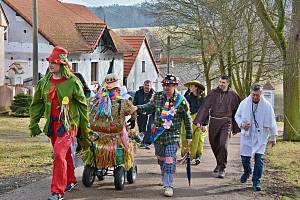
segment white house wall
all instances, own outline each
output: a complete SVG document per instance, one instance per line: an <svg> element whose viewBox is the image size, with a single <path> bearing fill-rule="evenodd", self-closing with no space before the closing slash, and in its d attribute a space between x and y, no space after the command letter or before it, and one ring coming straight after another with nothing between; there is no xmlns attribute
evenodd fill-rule
<svg viewBox="0 0 300 200"><path fill-rule="evenodd" d="M78 71L82 74L86 81L89 86L93 88L93 85L91 81L91 63L94 62L98 63L98 78L97 82L102 83L109 69L110 63L114 58L114 70L113 72L118 75L119 79L122 80L123 78L123 67L124 65L123 54L117 53L110 51L109 50L104 53L100 52L102 48L100 44L99 46L93 53L79 54L70 54L69 59L70 63L78 63Z"/></svg>
<svg viewBox="0 0 300 200"><path fill-rule="evenodd" d="M139 87L142 86L145 80L150 80L153 82L153 86L156 91L160 91L162 89L161 88L160 84L156 84L158 78L158 74L156 70L152 60L149 52L146 46L145 42L143 42L140 49L135 61L135 62L127 78L127 85L128 91L134 91L138 90ZM142 72L142 61L145 61L145 72Z"/></svg>
<svg viewBox="0 0 300 200"><path fill-rule="evenodd" d="M4 67L4 29L5 27L0 26L0 85L1 87L4 83L4 70L5 72Z"/></svg>
<svg viewBox="0 0 300 200"><path fill-rule="evenodd" d="M9 24L7 32L7 40L4 41L5 49L5 71L7 71L9 66L13 63L16 62L20 63L24 68L24 73L21 77L26 78L32 77L33 72L32 71L32 48L33 50L32 39L33 31L31 25L26 22L22 17L16 15L16 12L11 9L8 5L1 1L1 3ZM39 68L40 73L44 74L48 66L46 59L52 51L53 47L41 34L38 34Z"/></svg>

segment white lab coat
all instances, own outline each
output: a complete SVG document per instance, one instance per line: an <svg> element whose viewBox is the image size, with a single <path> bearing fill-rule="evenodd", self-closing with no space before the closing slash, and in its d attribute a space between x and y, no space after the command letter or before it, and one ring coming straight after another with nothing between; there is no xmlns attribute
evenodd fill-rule
<svg viewBox="0 0 300 200"><path fill-rule="evenodd" d="M274 111L271 104L262 96L259 102L257 109L255 113L255 117L258 124L255 126L252 108L252 98L250 94L248 97L241 102L235 115L235 119L237 123L241 129L240 144L240 155L245 156L251 156L256 153L261 154L265 153L266 146L270 137L270 141L276 141L277 132L277 128ZM241 127L242 123L246 121L251 123L250 128L247 132Z"/></svg>

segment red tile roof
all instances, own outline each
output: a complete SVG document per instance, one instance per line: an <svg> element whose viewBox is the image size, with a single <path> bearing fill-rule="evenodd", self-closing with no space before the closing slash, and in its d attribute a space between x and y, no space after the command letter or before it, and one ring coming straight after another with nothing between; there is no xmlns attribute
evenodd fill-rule
<svg viewBox="0 0 300 200"><path fill-rule="evenodd" d="M75 26L78 31L79 31L83 38L88 44L94 48L99 42L100 37L98 36L101 36L106 27L106 24L104 23L75 23Z"/></svg>
<svg viewBox="0 0 300 200"><path fill-rule="evenodd" d="M94 14L85 6L77 4L67 3L62 3L63 6L67 8L72 12L76 14L77 18L76 22L80 22L80 20L84 20L84 22L98 22L103 23L105 22L100 19Z"/></svg>
<svg viewBox="0 0 300 200"><path fill-rule="evenodd" d="M136 36L131 36L125 35L127 36L121 36L121 38L131 46L134 50L134 52L125 52L124 55L124 77L128 77L129 74L132 68L141 47L144 41L152 60L157 72L158 72L158 67L155 61L154 57L152 53L146 37L144 35Z"/></svg>
<svg viewBox="0 0 300 200"><path fill-rule="evenodd" d="M135 52L135 48L134 50L127 42L122 39L122 37L115 33L113 30L109 29L109 33L111 37L114 42L114 44L118 52L127 53L131 53Z"/></svg>
<svg viewBox="0 0 300 200"><path fill-rule="evenodd" d="M88 52L93 51L95 47L97 47L99 41L104 31L107 27L106 24L84 6L82 5L58 2L58 0L38 0L38 12L39 32L50 42L54 45L58 45L67 49L71 52ZM2 0L32 26L32 0Z"/></svg>

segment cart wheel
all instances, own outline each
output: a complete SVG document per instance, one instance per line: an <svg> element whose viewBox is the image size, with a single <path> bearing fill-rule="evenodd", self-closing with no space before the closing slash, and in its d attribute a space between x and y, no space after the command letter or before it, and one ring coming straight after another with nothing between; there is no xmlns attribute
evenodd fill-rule
<svg viewBox="0 0 300 200"><path fill-rule="evenodd" d="M85 166L84 169L82 179L83 184L87 187L91 187L95 179L95 169L89 165Z"/></svg>
<svg viewBox="0 0 300 200"><path fill-rule="evenodd" d="M134 166L130 168L128 172L127 170L127 180L129 184L131 184L135 182L137 175L137 167L136 165L132 165Z"/></svg>
<svg viewBox="0 0 300 200"><path fill-rule="evenodd" d="M114 171L114 181L115 189L118 190L123 190L125 182L125 171L123 166L118 166Z"/></svg>

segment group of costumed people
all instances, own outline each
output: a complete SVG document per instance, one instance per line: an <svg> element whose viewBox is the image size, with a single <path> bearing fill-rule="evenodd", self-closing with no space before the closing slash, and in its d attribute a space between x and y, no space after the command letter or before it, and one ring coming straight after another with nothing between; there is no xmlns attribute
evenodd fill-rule
<svg viewBox="0 0 300 200"><path fill-rule="evenodd" d="M236 133L242 131L241 156L244 169L244 173L241 178L241 182L246 182L252 172L250 163L251 157L255 153L255 163L253 185L256 191L260 190L260 178L262 174L263 162L263 156L270 132L272 146L276 141L277 133L274 112L270 105L261 95L261 88L254 88L248 99L248 103L241 103L243 107L239 107L240 99L236 93L229 88L229 77L225 76L220 77L219 85L204 98L205 87L198 81L194 80L185 84L188 89L185 95L181 95L177 89L180 80L175 76L168 73L162 81L163 91L154 93L149 102L145 104L135 106L127 99L129 95L120 95L122 87L117 76L112 73L106 76L102 86L98 90L96 94L91 97L88 104L87 97L91 95L84 83L71 70L67 59L68 51L61 47L56 46L48 58L49 67L45 75L38 83L30 109L30 126L31 136L36 136L43 132L50 138L53 149L54 160L53 165L53 172L49 200L63 200L65 191L71 191L77 184L76 178L74 174L74 159L77 137L82 150L85 163L91 162L90 143L88 139L91 129L101 133L97 145L97 167L103 169L116 166L118 149L122 149L124 169L128 169L134 164L134 143L128 138L128 126L132 129L135 125L136 113L154 114L154 120L151 132L150 139L155 148L155 152L161 172L161 178L165 196L169 197L173 196L174 176L176 169L176 154L181 142L182 149L180 154L184 157L189 153L195 164L199 164L203 155L203 150L205 135L205 126L209 124L209 140L218 165L213 171L218 173L218 178L224 178L227 161L227 147L231 132ZM46 123L42 132L38 124L42 117L46 117ZM257 112L267 117L256 117ZM249 114L249 106L252 106L252 113ZM259 148L254 148L256 144Z"/></svg>
<svg viewBox="0 0 300 200"><path fill-rule="evenodd" d="M97 143L97 161L98 167L104 169L115 166L117 161L117 153L116 149L122 148L122 160L118 162L123 163L126 170L134 164L134 145L129 139L127 132L128 126L125 122L129 121L129 128L133 128L135 124L135 113L133 105L128 99L129 95L124 90L122 96L120 93L123 88L119 80L116 75L112 74L107 75L103 84L95 95L91 97L88 104L87 99L91 93L86 84L81 74L73 73L67 59L68 51L62 47L56 46L48 58L49 67L44 77L38 83L30 109L30 123L29 128L33 137L38 135L43 132L50 138L53 149L53 169L52 180L50 189L52 193L47 200L63 200L65 191L70 191L76 187L77 181L74 172L74 162L76 153L76 149L81 149L85 163L88 164L91 160L90 143L88 139L90 137L91 129L100 132L100 138ZM46 117L46 123L42 132L39 126L39 122L42 117ZM125 120L125 116L130 116L129 120ZM78 141L80 148L75 147Z"/></svg>

